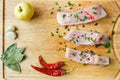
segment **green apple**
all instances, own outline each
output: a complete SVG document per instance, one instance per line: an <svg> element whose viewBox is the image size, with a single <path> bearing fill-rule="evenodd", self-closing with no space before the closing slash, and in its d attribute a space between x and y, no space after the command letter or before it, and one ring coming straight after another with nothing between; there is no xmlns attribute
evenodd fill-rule
<svg viewBox="0 0 120 80"><path fill-rule="evenodd" d="M19 2L21 3L17 4L14 10L14 14L17 19L22 20L29 20L33 17L34 13L34 10L31 4L27 2Z"/></svg>

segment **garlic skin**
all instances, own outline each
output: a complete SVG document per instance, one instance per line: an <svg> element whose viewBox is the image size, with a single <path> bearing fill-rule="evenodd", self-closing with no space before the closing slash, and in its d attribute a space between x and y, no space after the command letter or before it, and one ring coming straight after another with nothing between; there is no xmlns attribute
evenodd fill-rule
<svg viewBox="0 0 120 80"><path fill-rule="evenodd" d="M6 38L9 40L13 40L16 39L17 35L15 32L7 32L6 34Z"/></svg>
<svg viewBox="0 0 120 80"><path fill-rule="evenodd" d="M10 32L12 32L16 30L16 27L13 25L9 25L8 27L7 25L6 32L12 31Z"/></svg>

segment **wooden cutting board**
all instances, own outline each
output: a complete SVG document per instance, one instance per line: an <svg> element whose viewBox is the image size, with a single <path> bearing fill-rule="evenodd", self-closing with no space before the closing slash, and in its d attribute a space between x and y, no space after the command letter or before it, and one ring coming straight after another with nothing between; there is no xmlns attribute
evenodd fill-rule
<svg viewBox="0 0 120 80"><path fill-rule="evenodd" d="M58 0L59 6L55 5L56 0L5 0L4 6L3 25L2 31L4 31L4 36L3 34L4 39L2 39L3 41L3 45L2 50L5 50L11 44L17 42L18 46L21 47L26 47L25 55L28 56L26 60L19 65L21 65L22 73L18 73L11 70L4 66L3 71L3 76L5 80L112 80L117 79L115 80L120 80L120 8L118 2L120 1L101 1L95 0L93 1L71 0L72 3L74 3L74 7L70 10L69 7L65 7L66 4L67 6L67 1L63 0ZM82 27L82 25L78 25L80 30L92 30L96 31L110 35L111 39L111 53L107 53L108 49L107 49L102 46L101 46L97 48L89 46L81 46L77 47L73 44L63 39L58 37L59 34L63 36L65 36L69 31L67 30L62 26L58 24L56 18L57 10L60 6L61 7L61 11L74 11L85 8L86 7L97 3L100 3L104 8L108 14L107 17L104 18L95 22L89 23L90 24L85 24L85 27ZM88 65L85 66L82 64L71 61L65 58L65 53L64 48L65 50L66 46L70 48L75 48L81 50L92 50L96 53L101 55L110 57L111 59L110 65L105 67L100 66ZM75 69L74 71L64 76L60 77L53 77L45 75L34 70L29 65L33 64L37 66L40 66L38 62L38 55L42 55L47 62L50 63L58 61L64 61L70 64L70 65L74 65ZM13 14L13 11L15 7L20 1L26 1L30 2L33 6L35 10L35 14L31 21L20 21L15 18ZM15 41L10 41L5 38L5 28L9 25L15 25L17 28L18 37ZM116 35L112 36L111 35L111 34L114 29ZM76 29L76 27L74 26L70 26L69 29ZM55 33L57 28L59 28L59 33ZM51 36L50 32L54 32L54 36ZM116 23L112 23L112 21L116 21ZM94 23L98 23L97 27ZM81 4L81 6L77 5ZM53 14L50 13L53 12Z"/></svg>

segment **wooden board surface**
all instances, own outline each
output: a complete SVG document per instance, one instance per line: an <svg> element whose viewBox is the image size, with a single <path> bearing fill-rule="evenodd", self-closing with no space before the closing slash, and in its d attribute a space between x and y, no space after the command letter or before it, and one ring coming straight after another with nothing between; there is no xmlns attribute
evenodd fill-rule
<svg viewBox="0 0 120 80"><path fill-rule="evenodd" d="M5 67L4 71L5 77L6 80L33 80L84 80L110 80L117 79L119 80L120 62L119 63L120 54L119 56L120 51L119 49L120 47L119 42L120 44L119 38L120 40L120 31L118 27L120 27L119 22L120 9L118 7L117 2L113 1L89 1L71 0L75 5L72 10L68 10L70 9L64 7L68 1L62 0L59 1L60 6L56 6L54 3L57 1L53 0L20 0L23 1L27 1L31 3L35 9L35 14L32 20L28 21L22 21L16 20L13 14L13 10L16 4L17 4L21 1L17 0L5 0L5 24L4 28L9 25L14 25L18 27L17 32L19 37L16 40L12 41L8 41L5 37L4 46L5 48L11 44L15 42L17 42L19 47L25 47L28 49L24 52L27 57L27 59L23 62L21 63L22 73L18 73L11 70L6 67ZM57 7L61 6L61 10L64 11L75 11L94 4L99 3L104 7L108 14L108 16L98 21L97 20L98 26L93 26L96 22L90 23L85 25L85 28L82 27L82 25L79 25L79 29L84 30L91 30L98 31L102 33L106 33L112 37L111 35L113 28L115 31L115 35L113 36L113 40L111 40L111 53L109 54L107 53L107 49L102 46L98 48L93 47L89 46L81 46L77 47L71 43L66 41L65 40L58 37L58 34L55 33L57 27L61 31L58 33L63 35L64 31L67 35L68 31L66 30L57 23L56 19L56 15L57 11L56 12ZM77 63L73 61L69 61L69 60L65 58L65 51L63 50L58 51L59 48L65 48L65 46L64 42L66 42L66 45L71 48L82 49L80 50L85 50L87 49L92 50L98 54L106 56L109 56L111 59L111 63L110 65L105 67L89 65L85 66L81 64ZM69 63L70 64L75 66L75 70L67 75L66 75L62 77L51 77L40 73L33 70L30 66L32 64L40 66L39 65L37 58L41 54L45 59L48 62L65 61ZM51 38L50 32L54 32L56 36L52 37ZM113 20L118 22L114 25L112 22ZM70 29L75 29L75 27L71 26ZM77 6L80 2L81 6ZM53 14L52 15L49 13L53 12ZM59 43L63 43L60 46ZM51 9L54 8L54 10Z"/></svg>
<svg viewBox="0 0 120 80"><path fill-rule="evenodd" d="M3 0L0 0L0 56L1 58L2 50L2 33L3 21ZM0 80L2 80L2 79L3 75L2 77L3 73L3 66L1 60L0 61Z"/></svg>

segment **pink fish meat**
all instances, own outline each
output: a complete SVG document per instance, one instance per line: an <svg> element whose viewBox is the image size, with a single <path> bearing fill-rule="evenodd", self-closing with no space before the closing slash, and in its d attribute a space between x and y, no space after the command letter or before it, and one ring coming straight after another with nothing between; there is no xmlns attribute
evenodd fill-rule
<svg viewBox="0 0 120 80"><path fill-rule="evenodd" d="M109 42L110 39L108 35L104 34L101 34L97 32L93 31L78 30L70 30L69 33L63 38L65 39L72 42L73 43L78 46L83 45L92 45L90 46L102 44Z"/></svg>
<svg viewBox="0 0 120 80"><path fill-rule="evenodd" d="M88 7L81 10L79 10L75 12L58 12L57 15L57 20L59 24L64 25L72 25L83 24L95 21L100 19L106 16L107 14L100 4L95 4L97 5L93 5Z"/></svg>
<svg viewBox="0 0 120 80"><path fill-rule="evenodd" d="M109 65L109 62L110 58L108 57L103 56L95 54L93 51L86 51L76 50L68 48L66 48L66 55L65 53L66 58L67 58L74 61L84 64L91 64L104 66Z"/></svg>

